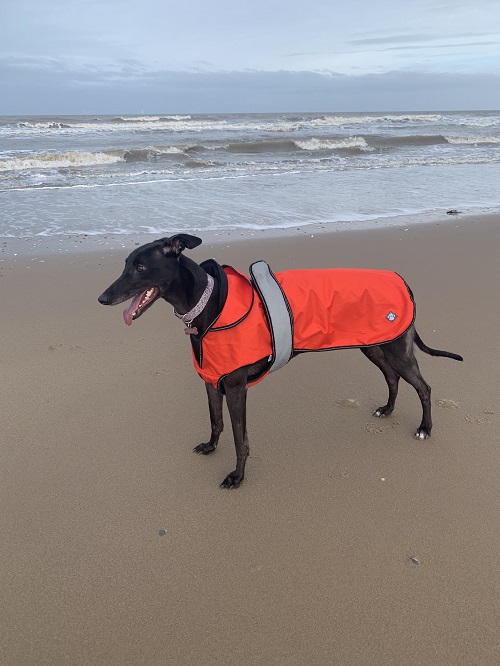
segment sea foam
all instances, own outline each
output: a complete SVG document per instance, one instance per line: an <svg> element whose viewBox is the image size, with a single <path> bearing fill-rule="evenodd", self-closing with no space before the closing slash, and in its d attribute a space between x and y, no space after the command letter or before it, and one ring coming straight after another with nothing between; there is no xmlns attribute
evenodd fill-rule
<svg viewBox="0 0 500 666"><path fill-rule="evenodd" d="M111 154L73 151L62 153L55 152L51 153L32 154L25 156L16 156L10 157L0 160L0 171L39 169L52 169L87 166L92 166L102 164L111 164L123 161L123 157Z"/></svg>

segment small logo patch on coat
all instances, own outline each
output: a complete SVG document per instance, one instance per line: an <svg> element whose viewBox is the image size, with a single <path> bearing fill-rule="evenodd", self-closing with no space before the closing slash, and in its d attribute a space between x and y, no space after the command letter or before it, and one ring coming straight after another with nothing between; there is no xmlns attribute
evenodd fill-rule
<svg viewBox="0 0 500 666"><path fill-rule="evenodd" d="M394 322L397 318L397 315L391 311L386 315L386 319L390 321L390 322Z"/></svg>

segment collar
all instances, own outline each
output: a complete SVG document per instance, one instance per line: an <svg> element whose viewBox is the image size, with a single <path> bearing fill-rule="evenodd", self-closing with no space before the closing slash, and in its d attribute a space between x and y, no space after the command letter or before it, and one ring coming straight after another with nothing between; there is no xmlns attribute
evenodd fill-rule
<svg viewBox="0 0 500 666"><path fill-rule="evenodd" d="M189 327L194 319L201 314L207 303L212 293L214 285L214 280L211 275L207 274L207 285L198 303L188 312L184 314L178 313L174 307L173 311L176 317L180 319Z"/></svg>

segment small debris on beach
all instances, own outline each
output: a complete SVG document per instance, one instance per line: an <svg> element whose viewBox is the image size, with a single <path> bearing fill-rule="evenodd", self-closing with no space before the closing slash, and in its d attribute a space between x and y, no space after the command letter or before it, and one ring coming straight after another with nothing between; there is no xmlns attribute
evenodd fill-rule
<svg viewBox="0 0 500 666"><path fill-rule="evenodd" d="M357 400L353 399L345 399L341 400L336 400L335 403L337 406L342 407L355 408L360 406L359 402Z"/></svg>
<svg viewBox="0 0 500 666"><path fill-rule="evenodd" d="M440 399L436 401L436 405L437 405L443 408L450 409L459 409L459 404L456 402L452 400L444 399Z"/></svg>
<svg viewBox="0 0 500 666"><path fill-rule="evenodd" d="M166 535L166 530L162 529L161 528L158 532L158 534L161 538L162 537Z"/></svg>
<svg viewBox="0 0 500 666"><path fill-rule="evenodd" d="M370 433L380 434L388 430L400 427L400 423L396 421L381 427L378 423L370 423L366 424L365 429L366 432L372 432Z"/></svg>
<svg viewBox="0 0 500 666"><path fill-rule="evenodd" d="M413 556L411 557L410 558L410 562L415 565L417 566L420 565L420 561L417 557Z"/></svg>
<svg viewBox="0 0 500 666"><path fill-rule="evenodd" d="M486 418L477 417L470 414L465 415L464 420L468 423L472 423L477 425L486 424L491 424L491 421L489 417L488 419L488 415L495 413L493 412L484 411Z"/></svg>
<svg viewBox="0 0 500 666"><path fill-rule="evenodd" d="M462 212L456 209L449 209L446 214L449 215L457 215L461 213Z"/></svg>

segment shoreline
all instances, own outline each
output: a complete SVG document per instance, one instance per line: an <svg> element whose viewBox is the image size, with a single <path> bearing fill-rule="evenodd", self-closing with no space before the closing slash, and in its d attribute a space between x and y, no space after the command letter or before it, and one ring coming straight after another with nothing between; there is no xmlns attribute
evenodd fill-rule
<svg viewBox="0 0 500 666"><path fill-rule="evenodd" d="M259 241L264 239L281 240L310 237L321 234L352 233L368 232L385 229L404 228L450 224L466 224L481 218L500 218L500 210L493 207L475 212L466 209L450 216L445 209L418 215L399 215L382 217L364 222L312 222L300 226L280 227L257 230L234 228L215 230L166 230L164 236L185 232L202 237L205 245L215 246L234 242ZM21 238L0 237L0 263L10 258L14 261L24 258L45 260L49 257L103 252L131 251L135 247L154 240L162 234L141 234L107 234L103 235L81 234L67 234L56 236L36 236Z"/></svg>

